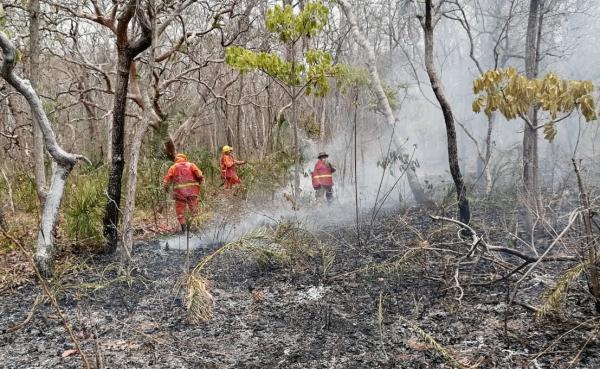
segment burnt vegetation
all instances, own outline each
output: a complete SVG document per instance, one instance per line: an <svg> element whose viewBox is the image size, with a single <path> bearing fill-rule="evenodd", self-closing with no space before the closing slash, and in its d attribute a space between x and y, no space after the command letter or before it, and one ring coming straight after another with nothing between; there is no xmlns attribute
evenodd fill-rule
<svg viewBox="0 0 600 369"><path fill-rule="evenodd" d="M589 38L598 32L599 5L584 1L403 1L278 1L48 0L7 1L0 8L0 368L600 368L600 175L596 61L600 52ZM179 152L203 171L198 213L186 213L187 226L180 226L162 180ZM311 176L317 157L329 160L321 175L333 182L333 197L315 197ZM225 145L234 152L240 184L227 183L219 159Z"/></svg>

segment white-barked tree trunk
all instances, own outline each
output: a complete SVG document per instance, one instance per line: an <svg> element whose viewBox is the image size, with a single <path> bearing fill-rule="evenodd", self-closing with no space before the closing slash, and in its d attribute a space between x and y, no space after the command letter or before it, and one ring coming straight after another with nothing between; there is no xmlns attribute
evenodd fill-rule
<svg viewBox="0 0 600 369"><path fill-rule="evenodd" d="M53 262L55 245L53 236L59 209L64 192L66 180L78 159L88 160L82 156L75 155L65 151L58 143L54 132L43 108L42 102L34 89L28 81L17 76L14 72L16 61L16 49L5 33L0 31L0 47L3 53L3 58L0 73L6 81L10 85L25 98L30 107L33 119L40 129L44 139L45 147L56 164L53 171L50 187L48 190L39 226L37 243L34 258L41 274L47 278L53 275Z"/></svg>
<svg viewBox="0 0 600 369"><path fill-rule="evenodd" d="M346 16L350 26L351 31L356 42L365 51L367 58L367 66L373 85L378 102L383 111L387 122L390 126L394 126L395 122L395 118L387 97L384 91L377 68L377 61L372 47L369 42L359 29L357 19L352 10L350 3L346 0L339 0L338 2ZM428 196L425 193L416 173L416 168L414 162L406 152L400 147L402 159L406 167L406 173L409 186L417 203L424 204L429 202Z"/></svg>

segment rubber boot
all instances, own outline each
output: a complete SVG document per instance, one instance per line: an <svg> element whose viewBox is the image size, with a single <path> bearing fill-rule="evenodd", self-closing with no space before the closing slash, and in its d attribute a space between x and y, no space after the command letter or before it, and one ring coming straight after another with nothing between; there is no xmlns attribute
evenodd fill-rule
<svg viewBox="0 0 600 369"><path fill-rule="evenodd" d="M181 229L182 233L186 233L187 229L187 224L181 224Z"/></svg>

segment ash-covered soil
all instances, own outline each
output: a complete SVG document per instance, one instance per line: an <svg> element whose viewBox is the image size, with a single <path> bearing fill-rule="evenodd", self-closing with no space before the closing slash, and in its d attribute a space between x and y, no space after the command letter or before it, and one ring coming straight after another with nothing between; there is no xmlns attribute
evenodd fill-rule
<svg viewBox="0 0 600 369"><path fill-rule="evenodd" d="M299 252L291 259L260 259L250 252L233 249L217 256L203 273L214 299L213 318L203 324L190 324L185 306L185 288L182 284L186 252L160 250L156 241L137 244L134 261L128 275L123 273L111 257L81 257L61 276L50 284L93 366L105 368L449 368L460 364L481 368L569 368L600 368L600 355L591 303L583 288L574 292L566 303L568 317L537 321L533 312L517 304L507 312L507 282L499 282L484 286L476 285L501 277L505 271L496 264L481 258L463 259L458 275L453 266L468 247L458 241L455 227L434 223L424 214L411 212L387 215L362 227L363 242L358 245L354 227L324 227L317 236L321 241L304 260ZM6 330L25 319L41 289L32 281L0 291L0 368L81 368L82 363L58 316L46 300L42 301L28 324L13 333ZM557 273L569 264L553 263L534 273L524 284L518 298L526 306L539 304L541 293L552 285ZM194 265L218 246L192 251L190 265ZM436 251L443 248L454 252Z"/></svg>

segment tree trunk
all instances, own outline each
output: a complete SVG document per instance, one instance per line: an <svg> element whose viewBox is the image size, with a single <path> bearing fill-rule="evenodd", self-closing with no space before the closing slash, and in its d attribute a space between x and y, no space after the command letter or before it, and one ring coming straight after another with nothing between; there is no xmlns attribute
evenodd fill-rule
<svg viewBox="0 0 600 369"><path fill-rule="evenodd" d="M496 114L492 112L492 115L488 119L488 126L485 144L486 145L485 152L484 170L485 188L485 193L487 197L491 194L493 185L493 180L491 172L490 164L492 149L492 136L493 128L495 121Z"/></svg>
<svg viewBox="0 0 600 369"><path fill-rule="evenodd" d="M135 211L135 201L137 185L137 172L141 148L143 140L154 117L158 117L158 111L155 115L147 92L147 88L141 89L136 79L135 83L137 87L136 89L142 97L144 111L142 123L140 122L132 138L129 163L127 188L126 205L124 210L123 225L123 246L121 249L121 257L122 261L130 261L132 253L133 243L133 219ZM153 0L148 3L152 10L151 29L151 39L149 60L148 87L152 83L155 58L156 27L155 4Z"/></svg>
<svg viewBox="0 0 600 369"><path fill-rule="evenodd" d="M2 207L0 205L0 230L7 231L8 229L7 224L5 218L4 212Z"/></svg>
<svg viewBox="0 0 600 369"><path fill-rule="evenodd" d="M122 176L124 165L124 156L125 118L128 86L129 80L129 69L132 61L129 57L127 51L124 47L120 47L118 53L117 74L114 98L111 143L111 166L109 174L107 192L108 196L103 223L104 231L104 235L107 240L106 252L111 253L116 252L118 241L118 225L120 208Z"/></svg>
<svg viewBox="0 0 600 369"><path fill-rule="evenodd" d="M425 65L433 91L441 107L445 122L447 137L449 168L454 182L457 195L459 215L459 220L463 223L468 224L471 218L469 203L465 187L458 160L456 133L454 119L450 104L447 99L440 79L434 67L433 52L434 45L433 34L434 28L437 21L432 19L432 0L425 0L425 18L422 23L425 39Z"/></svg>
<svg viewBox="0 0 600 369"><path fill-rule="evenodd" d="M40 7L39 0L30 0L29 5L30 20L29 29L30 34L29 57L29 78L33 89L37 91L39 79L39 57L40 53L39 42L39 23ZM43 137L39 125L32 121L33 143L34 173L37 194L40 204L40 209L43 208L46 196L46 180Z"/></svg>
<svg viewBox="0 0 600 369"><path fill-rule="evenodd" d="M321 107L320 111L319 126L319 136L321 143L324 143L326 139L326 130L325 126L326 110L325 99L320 99L321 101L320 107Z"/></svg>
<svg viewBox="0 0 600 369"><path fill-rule="evenodd" d="M294 160L294 187L293 196L296 205L298 203L300 192L300 177L301 169L299 140L298 133L297 110L297 100L298 94L296 89L293 85L291 88L291 117L293 128ZM296 54L296 44L290 44L288 48L288 60L291 60L292 64L292 69L291 74L295 76Z"/></svg>
<svg viewBox="0 0 600 369"><path fill-rule="evenodd" d="M137 171L142 143L148 129L153 118L150 112L152 108L149 103L147 94L143 93L142 98L144 102L144 113L142 121L138 125L131 140L131 144L129 154L129 165L128 169L126 203L123 213L123 244L120 250L121 256L121 260L125 262L131 260L133 241L133 218L135 210L135 198L137 186ZM150 71L152 68L152 62L150 62Z"/></svg>
<svg viewBox="0 0 600 369"><path fill-rule="evenodd" d="M239 157L243 157L245 152L244 153L245 148L243 144L242 133L242 128L241 126L242 122L242 118L243 112L241 104L238 104L236 111L236 140L237 150ZM241 99L243 93L244 81L244 76L240 76L240 80L238 92L238 103Z"/></svg>
<svg viewBox="0 0 600 369"><path fill-rule="evenodd" d="M112 119L111 151L111 166L108 179L107 192L108 197L103 222L103 233L107 240L106 251L111 254L117 250L118 238L118 228L121 194L121 183L124 165L125 118L130 68L134 58L150 46L152 39L152 34L147 20L138 22L141 33L137 40L128 40L128 30L131 20L136 13L138 17L144 17L143 13L136 0L129 0L118 19L116 31L117 39L117 72Z"/></svg>
<svg viewBox="0 0 600 369"><path fill-rule="evenodd" d="M585 247L580 254L584 255L587 253L588 264L587 266L589 273L588 283L589 289L595 301L595 307L596 313L600 313L600 282L598 274L597 249L597 240L594 236L592 225L592 218L594 214L587 192L585 190L579 169L575 158L572 158L572 160L577 180L579 191L580 204L584 209L580 216L582 219L584 227L585 243Z"/></svg>
<svg viewBox="0 0 600 369"><path fill-rule="evenodd" d="M83 159L83 157L66 152L58 143L49 121L44 111L41 100L31 85L14 74L16 50L4 33L0 31L0 46L3 52L3 61L1 69L2 77L21 94L23 95L30 107L34 122L38 125L43 136L46 148L56 164L53 174L50 188L45 201L39 226L38 237L34 259L41 274L46 277L52 276L53 272L54 242L54 230L58 216L58 212L63 195L66 180L78 159Z"/></svg>
<svg viewBox="0 0 600 369"><path fill-rule="evenodd" d="M363 48L367 55L368 62L367 65L371 78L373 82L378 102L384 113L387 123L392 127L395 123L395 118L388 100L382 86L376 64L375 54L368 40L363 35L358 27L358 22L351 8L350 3L346 0L339 0L339 3L343 10L349 23L353 35L358 45ZM417 203L423 205L431 202L425 193L417 175L415 163L411 159L409 154L405 152L400 145L398 145L401 152L401 156L406 167L406 173L409 186Z"/></svg>
<svg viewBox="0 0 600 369"><path fill-rule="evenodd" d="M300 174L301 170L300 161L300 153L298 133L297 114L297 105L295 93L295 90L292 86L292 96L291 107L292 111L291 114L291 118L293 126L293 132L294 154L295 159L294 160L294 189L293 193L296 204L298 203L298 198L300 194Z"/></svg>
<svg viewBox="0 0 600 369"><path fill-rule="evenodd" d="M532 210L536 215L541 207L541 202L539 198L539 176L538 153L538 138L536 126L537 126L537 108L531 108L528 113L528 119L532 126L524 122L523 149L523 173L524 189L527 205L531 210L527 212L526 221L527 230L532 232L533 220ZM540 0L530 0L530 5L526 37L525 63L526 75L527 79L535 79L538 74L538 50L539 44L538 35L541 24L541 17Z"/></svg>

